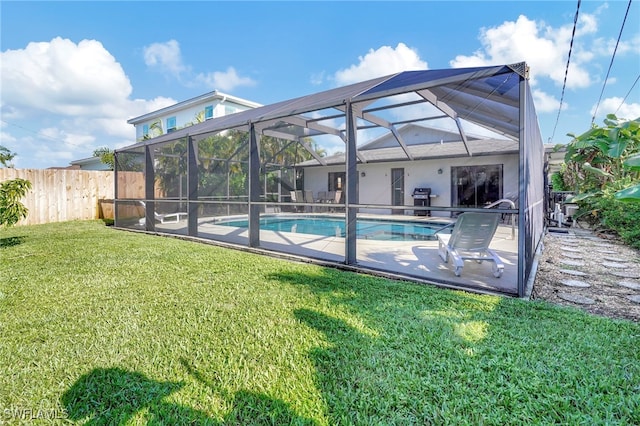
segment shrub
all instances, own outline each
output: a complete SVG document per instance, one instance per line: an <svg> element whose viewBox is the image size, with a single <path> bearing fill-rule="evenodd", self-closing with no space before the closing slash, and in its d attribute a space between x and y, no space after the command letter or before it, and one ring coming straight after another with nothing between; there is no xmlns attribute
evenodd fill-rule
<svg viewBox="0 0 640 426"><path fill-rule="evenodd" d="M566 167L563 171L562 177L564 185L576 190L578 194L570 200L579 205L578 218L586 221L600 230L613 230L627 243L640 249L640 201L640 169L638 153L640 152L640 119L632 120L622 120L613 115L608 115L603 127L594 126L588 131L574 138L567 148L565 159Z"/></svg>
<svg viewBox="0 0 640 426"><path fill-rule="evenodd" d="M564 174L562 171L558 171L554 173L553 173L551 177L551 182L553 191L559 192L562 191L569 191L569 188L565 185L564 178Z"/></svg>
<svg viewBox="0 0 640 426"><path fill-rule="evenodd" d="M631 203L619 201L609 197L605 198L600 198L597 203L598 214L602 226L606 229L615 231L625 243L637 249L640 249L640 203Z"/></svg>
<svg viewBox="0 0 640 426"><path fill-rule="evenodd" d="M26 217L28 213L28 209L20 202L20 199L25 196L27 191L31 188L31 184L29 181L22 179L13 179L0 183L0 226L5 225L3 226L9 227L14 225L21 219Z"/></svg>

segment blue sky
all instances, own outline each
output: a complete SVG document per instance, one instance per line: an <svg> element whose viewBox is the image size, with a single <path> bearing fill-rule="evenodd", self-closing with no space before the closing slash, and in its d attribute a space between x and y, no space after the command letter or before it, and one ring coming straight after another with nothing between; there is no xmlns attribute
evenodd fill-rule
<svg viewBox="0 0 640 426"><path fill-rule="evenodd" d="M1 0L0 5L0 144L19 154L14 161L15 168L40 168L69 165L70 161L89 157L97 147L117 148L135 143L134 127L126 123L127 119L216 89L252 101L267 104L405 70L432 69L527 62L531 71L531 84L544 142L569 143L566 134L587 131L604 86L595 121L599 125L608 112L631 120L640 117L640 81L633 86L640 73L640 4L632 2L606 86L604 82L629 1L582 1L562 108L557 120L577 1L527 1L295 2L149 1L127 2L41 2Z"/></svg>

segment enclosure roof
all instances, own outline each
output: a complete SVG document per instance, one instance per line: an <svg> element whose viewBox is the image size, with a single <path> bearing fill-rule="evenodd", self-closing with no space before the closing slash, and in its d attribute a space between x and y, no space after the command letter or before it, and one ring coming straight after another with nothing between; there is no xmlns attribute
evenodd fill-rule
<svg viewBox="0 0 640 426"><path fill-rule="evenodd" d="M526 78L526 65L521 63L511 65L418 71L407 71L272 104L216 118L157 137L129 147L172 141L188 136L198 136L234 128L247 128L249 124L272 123L285 118L295 118L298 125L305 125L308 136L324 133L308 123L313 119L302 114L329 108L342 108L349 102L366 104L377 99L412 92L416 93L454 118L459 118L482 126L517 140L520 132L520 101L519 83L522 78Z"/></svg>

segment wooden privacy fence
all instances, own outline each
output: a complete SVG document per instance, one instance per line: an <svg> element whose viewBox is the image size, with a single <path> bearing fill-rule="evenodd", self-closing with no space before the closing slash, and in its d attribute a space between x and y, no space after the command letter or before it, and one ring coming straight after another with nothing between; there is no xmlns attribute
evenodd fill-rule
<svg viewBox="0 0 640 426"><path fill-rule="evenodd" d="M87 220L103 218L113 219L114 181L114 171L100 171L60 169L24 169L2 168L0 172L0 182L7 180L19 178L29 180L32 184L32 188L21 201L30 210L27 218L20 221L17 225L28 225L75 220ZM119 172L119 178L127 182L122 188L126 188L129 197L141 197L144 193L144 179L142 173L136 172Z"/></svg>

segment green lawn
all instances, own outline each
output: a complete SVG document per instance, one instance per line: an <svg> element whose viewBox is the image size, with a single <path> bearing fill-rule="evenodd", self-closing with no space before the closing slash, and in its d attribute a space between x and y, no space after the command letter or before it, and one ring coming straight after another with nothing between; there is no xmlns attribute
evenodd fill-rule
<svg viewBox="0 0 640 426"><path fill-rule="evenodd" d="M640 424L640 324L591 316L580 311L507 298L469 294L339 271L185 241L115 230L96 222L70 222L40 226L18 227L0 231L0 424L29 423L39 416L43 423L142 424L426 424Z"/></svg>

